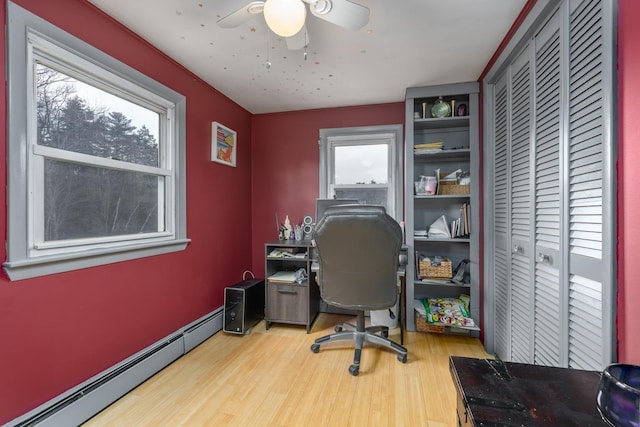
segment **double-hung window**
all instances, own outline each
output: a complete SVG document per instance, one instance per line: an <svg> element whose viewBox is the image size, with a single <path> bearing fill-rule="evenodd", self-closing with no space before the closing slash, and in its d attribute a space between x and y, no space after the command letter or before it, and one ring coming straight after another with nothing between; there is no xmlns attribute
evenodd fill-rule
<svg viewBox="0 0 640 427"><path fill-rule="evenodd" d="M11 279L20 279L183 249L187 243L184 210L184 97L54 27L15 5L10 5L9 56L9 213L8 258L4 266Z"/></svg>
<svg viewBox="0 0 640 427"><path fill-rule="evenodd" d="M402 221L402 125L325 129L320 130L320 198L358 199L360 203L384 206L388 213L399 221Z"/></svg>

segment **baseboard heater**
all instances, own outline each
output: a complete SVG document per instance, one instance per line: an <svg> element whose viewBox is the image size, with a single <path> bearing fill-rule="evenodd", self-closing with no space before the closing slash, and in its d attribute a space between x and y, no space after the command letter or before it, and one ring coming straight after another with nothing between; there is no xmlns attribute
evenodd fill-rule
<svg viewBox="0 0 640 427"><path fill-rule="evenodd" d="M5 425L13 427L52 427L64 425L80 425L165 367L203 342L217 332L223 329L223 307L220 307L123 361L38 407Z"/></svg>

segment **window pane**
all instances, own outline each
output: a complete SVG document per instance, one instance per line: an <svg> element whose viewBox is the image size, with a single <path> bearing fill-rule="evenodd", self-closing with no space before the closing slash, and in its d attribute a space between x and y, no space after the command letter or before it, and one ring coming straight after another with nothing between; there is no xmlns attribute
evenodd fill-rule
<svg viewBox="0 0 640 427"><path fill-rule="evenodd" d="M388 144L371 144L369 145L358 145L336 146L334 160L335 170L334 183L338 185L365 184L386 184L388 180Z"/></svg>
<svg viewBox="0 0 640 427"><path fill-rule="evenodd" d="M138 173L101 168L47 159L45 163L45 196L44 217L45 241L55 241L80 238L87 238L159 232L165 228L159 224L158 197L164 185L164 178Z"/></svg>
<svg viewBox="0 0 640 427"><path fill-rule="evenodd" d="M157 167L159 163L158 141L160 117L158 113L113 95L37 62L36 66L37 122L37 144L105 158L111 158L133 163Z"/></svg>
<svg viewBox="0 0 640 427"><path fill-rule="evenodd" d="M335 191L336 198L357 199L362 204L367 204L383 206L390 214L388 203L388 188L366 188L363 187L359 188L336 188Z"/></svg>

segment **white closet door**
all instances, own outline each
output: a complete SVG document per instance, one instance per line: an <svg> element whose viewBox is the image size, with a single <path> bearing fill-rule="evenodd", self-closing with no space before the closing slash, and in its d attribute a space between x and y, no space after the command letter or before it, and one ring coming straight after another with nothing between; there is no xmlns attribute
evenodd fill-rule
<svg viewBox="0 0 640 427"><path fill-rule="evenodd" d="M532 306L533 294L531 285L532 259L532 227L533 217L531 209L532 199L532 185L530 161L531 157L531 128L532 116L530 51L528 45L510 67L511 106L510 111L510 159L511 183L510 187L511 257L510 282L511 310L511 362L532 363L531 357L533 337L532 325L534 321Z"/></svg>
<svg viewBox="0 0 640 427"><path fill-rule="evenodd" d="M535 55L535 145L535 252L536 260L534 278L534 363L552 366L562 366L562 327L561 304L562 300L560 270L560 239L562 215L561 208L560 156L561 138L561 58L560 15L557 11L553 16L534 37Z"/></svg>
<svg viewBox="0 0 640 427"><path fill-rule="evenodd" d="M610 357L609 332L603 325L607 323L603 311L603 280L608 268L603 262L603 152L605 145L603 78L604 62L603 11L598 0L572 2L570 14L570 38L580 42L571 43L569 50L569 138L569 262L568 365L573 368L600 370Z"/></svg>
<svg viewBox="0 0 640 427"><path fill-rule="evenodd" d="M508 141L508 109L507 78L505 74L494 87L494 101L495 105L494 120L495 137L494 160L495 167L494 174L494 233L494 320L496 327L494 331L495 351L498 356L505 360L511 360L511 327L509 267L510 262L509 243L509 204Z"/></svg>

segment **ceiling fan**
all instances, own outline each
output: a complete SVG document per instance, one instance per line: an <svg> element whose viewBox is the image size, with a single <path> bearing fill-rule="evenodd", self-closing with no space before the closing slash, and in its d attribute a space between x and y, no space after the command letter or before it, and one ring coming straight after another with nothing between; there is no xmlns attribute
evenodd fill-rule
<svg viewBox="0 0 640 427"><path fill-rule="evenodd" d="M358 30L368 23L370 10L366 7L348 0L266 0L262 1L252 1L241 8L218 20L217 24L222 28L235 28L246 22L255 15L262 13L270 29L275 33L285 38L288 48L292 50L300 49L308 45L309 39L306 29L306 3L314 16L339 26L353 30Z"/></svg>

